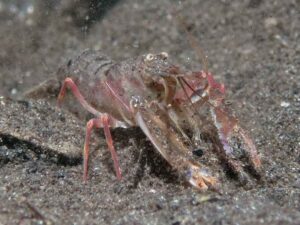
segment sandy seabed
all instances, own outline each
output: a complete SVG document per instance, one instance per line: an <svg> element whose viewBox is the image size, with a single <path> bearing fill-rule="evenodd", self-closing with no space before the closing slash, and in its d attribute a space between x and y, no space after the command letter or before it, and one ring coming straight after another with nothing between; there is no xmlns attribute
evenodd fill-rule
<svg viewBox="0 0 300 225"><path fill-rule="evenodd" d="M300 2L296 0L277 1L249 0L218 1L194 0L177 2L168 0L142 1L133 0L115 1L61 1L8 1L1 0L0 5L0 96L0 163L0 224L171 224L175 225L192 224L300 224L300 116ZM69 112L67 105L62 112L53 105L55 95L43 96L44 100L23 99L22 94L41 82L54 76L59 66L87 48L100 49L116 61L147 53L168 52L170 57L175 63L198 69L200 64L187 40L187 35L183 32L172 14L174 7L186 22L190 31L195 35L208 58L209 68L217 80L225 84L227 89L227 96L240 120L254 139L262 159L264 175L262 181L246 187L220 169L218 175L222 180L221 194L211 191L202 193L185 184L159 155L138 128L117 129L112 132L124 177L122 182L117 182L102 130L94 134L88 184L84 185L82 179L81 153L84 139L85 117ZM66 102L73 104L73 99Z"/></svg>

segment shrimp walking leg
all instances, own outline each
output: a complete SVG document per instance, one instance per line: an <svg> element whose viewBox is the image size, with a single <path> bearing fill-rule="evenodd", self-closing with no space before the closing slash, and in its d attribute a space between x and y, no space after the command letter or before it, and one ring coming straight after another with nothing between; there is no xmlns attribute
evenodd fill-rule
<svg viewBox="0 0 300 225"><path fill-rule="evenodd" d="M83 178L85 182L87 179L88 159L89 151L89 147L91 132L94 127L99 128L104 128L105 137L114 162L114 166L116 173L118 179L120 180L122 176L121 177L121 172L116 152L114 147L112 138L109 127L116 127L122 125L117 120L105 113L104 114L98 111L89 104L84 98L81 94L77 86L74 81L70 78L66 78L61 88L60 92L58 96L57 105L60 107L66 92L66 89L69 87L76 98L84 108L97 117L88 121L86 129L86 134L84 148L84 173Z"/></svg>
<svg viewBox="0 0 300 225"><path fill-rule="evenodd" d="M98 118L94 118L88 121L86 129L86 134L84 146L84 172L83 177L84 181L87 181L88 167L89 148L91 132L94 127L99 128L103 128L107 144L113 160L116 174L116 175L119 181L122 177L121 174L121 170L119 164L118 158L114 147L112 138L109 127L110 125L110 116L107 114L103 114Z"/></svg>
<svg viewBox="0 0 300 225"><path fill-rule="evenodd" d="M67 87L69 87L76 98L85 109L94 115L98 117L102 114L90 105L81 94L77 86L73 80L71 78L67 77L64 81L57 99L57 105L60 107L64 98L66 91Z"/></svg>

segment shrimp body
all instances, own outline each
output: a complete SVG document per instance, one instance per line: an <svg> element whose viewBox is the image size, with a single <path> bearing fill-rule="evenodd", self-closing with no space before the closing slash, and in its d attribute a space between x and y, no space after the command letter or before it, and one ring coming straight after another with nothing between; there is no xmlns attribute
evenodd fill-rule
<svg viewBox="0 0 300 225"><path fill-rule="evenodd" d="M196 148L186 131L191 130L196 133L201 133L200 118L194 119L194 114L201 110L204 104L209 105L215 126L218 131L220 141L223 145L225 157L231 163L232 153L226 150L231 149L229 140L233 133L238 133L246 147L246 151L254 168L258 168L260 164L255 147L251 140L239 126L236 119L229 115L223 104L225 90L223 85L216 82L210 73L187 71L169 61L167 53L162 53L155 55L151 54L143 55L133 59L129 59L116 63L98 51L87 50L58 70L58 79L64 81L58 97L58 104L62 102L67 87L69 87L83 107L96 117L87 123L86 136L84 150L84 180L87 180L87 169L90 135L93 127L103 127L109 149L113 159L117 177L121 180L121 172L109 128L121 126L125 127L132 126L139 126L155 147L166 160L196 188L203 190L217 185L217 179L209 173L208 169L192 158L192 150ZM239 167L234 168L239 171Z"/></svg>

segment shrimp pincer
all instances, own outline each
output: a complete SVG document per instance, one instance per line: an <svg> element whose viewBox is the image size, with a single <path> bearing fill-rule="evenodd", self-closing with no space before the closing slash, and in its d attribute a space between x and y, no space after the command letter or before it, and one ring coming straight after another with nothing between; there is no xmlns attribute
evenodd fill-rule
<svg viewBox="0 0 300 225"><path fill-rule="evenodd" d="M214 80L212 73L201 71L188 71L171 63L167 53L141 55L134 59L130 59L116 63L98 51L86 50L80 55L70 61L58 70L58 77L63 83L57 100L60 106L68 87L81 105L95 117L87 122L83 156L84 160L84 168L83 179L87 181L90 136L93 128L103 128L107 144L112 157L117 178L122 179L121 170L109 128L139 126L144 133L166 161L182 175L190 184L199 189L205 190L209 187L214 188L219 183L217 177L213 176L206 167L193 158L193 150L202 146L197 141L203 130L204 121L211 121L216 134L214 138L214 147L218 148L223 160L229 165L231 169L242 177L244 166L249 166L258 171L261 164L254 143L247 134L240 126L237 119L229 111L224 103L225 93L225 87ZM247 159L243 161L237 158L235 153L237 142Z"/></svg>

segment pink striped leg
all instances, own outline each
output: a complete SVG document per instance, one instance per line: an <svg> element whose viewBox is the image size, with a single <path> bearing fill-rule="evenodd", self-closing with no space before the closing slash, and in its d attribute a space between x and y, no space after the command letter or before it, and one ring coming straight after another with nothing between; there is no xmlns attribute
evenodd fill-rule
<svg viewBox="0 0 300 225"><path fill-rule="evenodd" d="M67 77L64 81L64 82L61 88L60 92L58 96L57 103L58 107L60 107L65 95L67 87L69 87L76 98L85 109L97 117L101 115L101 113L89 104L81 94L77 86L73 80L72 79L72 78Z"/></svg>
<svg viewBox="0 0 300 225"><path fill-rule="evenodd" d="M60 107L66 92L67 87L69 87L76 98L85 109L97 117L88 121L86 130L86 134L84 148L84 173L83 178L85 182L87 180L88 166L89 147L91 132L94 127L100 128L104 128L105 137L114 162L114 165L117 177L120 181L121 177L121 172L115 149L113 145L113 141L111 135L109 127L117 127L119 126L124 127L125 125L123 122L116 120L107 114L103 114L91 106L85 99L81 94L77 86L71 77L67 77L64 81L58 96L57 105Z"/></svg>
<svg viewBox="0 0 300 225"><path fill-rule="evenodd" d="M119 181L122 177L121 174L121 170L119 164L117 155L115 149L113 145L113 142L109 127L110 127L111 120L109 115L107 114L102 114L99 118L95 118L88 121L86 129L86 134L84 148L84 171L83 178L85 182L87 181L88 169L89 146L90 140L91 132L94 127L99 128L103 128L104 130L106 141L113 160L116 174L116 175Z"/></svg>

